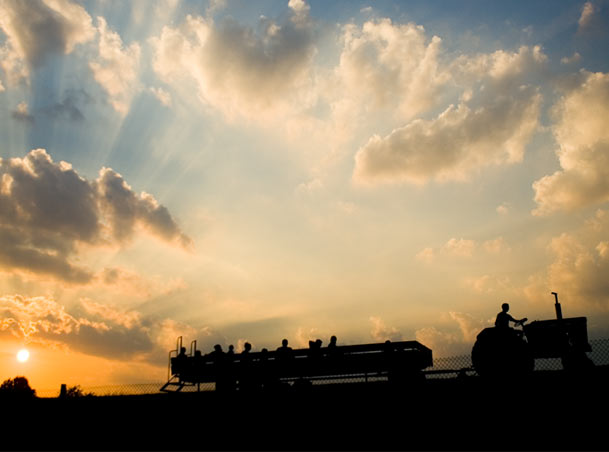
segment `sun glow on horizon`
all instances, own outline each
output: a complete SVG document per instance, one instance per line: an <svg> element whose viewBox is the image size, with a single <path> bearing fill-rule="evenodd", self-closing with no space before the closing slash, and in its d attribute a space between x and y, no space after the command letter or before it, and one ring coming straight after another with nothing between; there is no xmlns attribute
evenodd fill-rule
<svg viewBox="0 0 609 452"><path fill-rule="evenodd" d="M30 355L29 351L26 349L20 349L16 356L18 361L22 363L27 362L30 356Z"/></svg>

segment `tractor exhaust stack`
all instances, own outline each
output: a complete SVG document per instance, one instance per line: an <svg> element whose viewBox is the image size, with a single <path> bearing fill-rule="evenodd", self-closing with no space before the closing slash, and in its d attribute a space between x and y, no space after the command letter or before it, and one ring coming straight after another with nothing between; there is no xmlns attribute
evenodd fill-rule
<svg viewBox="0 0 609 452"><path fill-rule="evenodd" d="M562 320L563 319L562 315L562 311L560 303L558 301L558 294L555 292L551 292L552 296L553 294L555 298L555 307L556 315L558 320Z"/></svg>

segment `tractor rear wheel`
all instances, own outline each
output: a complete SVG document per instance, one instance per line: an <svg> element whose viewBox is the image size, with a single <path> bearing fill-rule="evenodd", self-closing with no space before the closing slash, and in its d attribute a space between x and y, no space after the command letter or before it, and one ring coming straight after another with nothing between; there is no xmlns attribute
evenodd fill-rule
<svg viewBox="0 0 609 452"><path fill-rule="evenodd" d="M498 377L523 376L528 374L534 370L534 360L527 342L517 335L512 331L502 331L495 328L487 328L478 335L477 340L472 349L472 363L474 368L479 375L485 377Z"/></svg>

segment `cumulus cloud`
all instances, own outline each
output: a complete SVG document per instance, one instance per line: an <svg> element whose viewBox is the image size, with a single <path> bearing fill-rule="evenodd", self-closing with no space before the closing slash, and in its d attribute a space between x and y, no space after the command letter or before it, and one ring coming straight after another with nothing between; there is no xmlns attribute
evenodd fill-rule
<svg viewBox="0 0 609 452"><path fill-rule="evenodd" d="M89 66L93 73L95 79L106 91L115 110L122 114L126 114L133 96L137 88L139 65L141 50L138 43L133 43L129 46L125 47L120 36L109 28L106 21L103 17L98 17L98 25L97 29L99 34L98 50L99 54L97 59L90 62Z"/></svg>
<svg viewBox="0 0 609 452"><path fill-rule="evenodd" d="M43 63L47 57L53 54L67 54L73 51L75 46L93 39L95 33L90 16L83 7L67 0L39 0L24 2L17 0L3 0L0 4L0 27L8 37L7 47L4 52L10 53L12 58L24 60L31 66L37 66Z"/></svg>
<svg viewBox="0 0 609 452"><path fill-rule="evenodd" d="M176 337L187 334L191 337L212 336L208 328L196 329L186 324L170 319L156 319L144 316L139 312L101 304L85 298L69 309L50 296L28 297L17 295L0 295L0 334L9 334L27 343L36 343L54 347L64 347L91 355L100 356L112 359L141 359L156 363L161 355L164 359L168 350L175 346Z"/></svg>
<svg viewBox="0 0 609 452"><path fill-rule="evenodd" d="M207 10L207 14L210 15L218 11L225 9L227 5L227 0L209 0L209 5Z"/></svg>
<svg viewBox="0 0 609 452"><path fill-rule="evenodd" d="M607 6L605 2L591 1L587 1L582 7L580 16L578 22L577 36L580 38L589 39L605 39L608 33L609 17L607 13Z"/></svg>
<svg viewBox="0 0 609 452"><path fill-rule="evenodd" d="M162 80L179 88L185 81L193 81L203 103L221 111L229 118L242 117L256 120L265 115L289 112L309 107L312 102L309 98L312 79L312 59L316 52L308 6L304 1L289 1L290 15L280 23L264 17L260 18L259 33L229 18L217 25L212 19L188 16L183 24L176 28L164 27L160 36L151 40L155 53L153 65L155 70Z"/></svg>
<svg viewBox="0 0 609 452"><path fill-rule="evenodd" d="M3 319L0 325L0 331L7 333L28 343L38 343L48 346L68 347L89 354L113 358L123 358L151 350L152 343L147 333L147 329L138 322L133 323L133 314L96 306L90 302L85 304L91 311L89 317L70 314L65 307L49 297L24 297L20 295L6 295L0 297L0 309Z"/></svg>
<svg viewBox="0 0 609 452"><path fill-rule="evenodd" d="M104 18L98 16L98 26L94 27L90 16L82 6L67 0L35 0L24 2L17 0L1 0L0 5L0 27L7 36L7 41L0 49L0 67L6 72L8 84L14 84L23 80L29 82L30 69L41 65L51 56L71 53L77 45L89 42L97 36L97 56L88 64L95 79L107 93L114 108L122 114L126 113L131 99L137 88L137 77L141 50L136 42L125 48L119 35L110 30Z"/></svg>
<svg viewBox="0 0 609 452"><path fill-rule="evenodd" d="M296 330L295 337L295 345L300 348L309 348L309 341L314 341L318 339L322 339L322 341L327 341L326 337L331 337L325 333L321 333L318 328L306 328L300 327Z"/></svg>
<svg viewBox="0 0 609 452"><path fill-rule="evenodd" d="M417 260L429 264L433 262L439 257L473 258L480 249L487 253L494 254L509 252L510 249L503 237L499 237L487 240L481 243L471 239L457 238L452 237L444 245L435 248L431 247L427 247L422 250L415 256Z"/></svg>
<svg viewBox="0 0 609 452"><path fill-rule="evenodd" d="M43 275L72 283L87 283L93 279L93 271L74 263L78 243L93 245L121 245L129 242L138 228L142 228L163 240L184 247L192 245L190 239L182 233L166 208L158 203L150 194L135 194L119 174L108 168L102 168L98 180L88 181L82 177L66 162L55 163L44 149L30 151L24 158L0 159L0 265L4 271L17 271L37 275Z"/></svg>
<svg viewBox="0 0 609 452"><path fill-rule="evenodd" d="M343 47L339 64L335 70L333 88L336 98L332 103L335 114L345 116L345 120L362 109L367 113L373 113L381 109L388 109L399 112L399 118L409 119L436 104L440 87L447 81L447 74L439 69L438 58L441 46L441 39L436 36L428 39L422 26L411 23L405 24L393 24L390 18L365 22L361 27L351 24L344 27L342 37Z"/></svg>
<svg viewBox="0 0 609 452"><path fill-rule="evenodd" d="M503 237L498 237L498 238L485 241L483 244L483 248L489 253L496 254L509 251L510 249Z"/></svg>
<svg viewBox="0 0 609 452"><path fill-rule="evenodd" d="M184 248L191 247L191 239L181 232L166 207L159 204L152 195L143 192L139 195L134 192L120 174L109 168L102 168L96 181L95 186L99 203L100 211L109 224L113 239L121 243L129 241L136 231L136 226L140 225L156 236L168 242L175 241Z"/></svg>
<svg viewBox="0 0 609 452"><path fill-rule="evenodd" d="M599 242L595 249L598 253L601 259L605 259L609 258L609 241L603 241Z"/></svg>
<svg viewBox="0 0 609 452"><path fill-rule="evenodd" d="M64 307L57 304L53 299L45 297L25 297L18 295L6 295L0 297L0 310L2 314L2 320L0 324L0 331L8 332L14 336L27 341L31 341L35 335L42 334L53 335L70 334L79 328L79 321L67 313Z"/></svg>
<svg viewBox="0 0 609 452"><path fill-rule="evenodd" d="M486 274L478 277L469 278L465 280L465 286L470 288L478 293L486 293L484 294L499 293L504 294L509 291L513 290L513 286L509 277L505 276L498 277L496 276Z"/></svg>
<svg viewBox="0 0 609 452"><path fill-rule="evenodd" d="M575 63L580 61L581 57L581 56L578 52L574 52L574 54L570 57L565 57L561 58L561 64L570 64Z"/></svg>
<svg viewBox="0 0 609 452"><path fill-rule="evenodd" d="M562 169L537 180L533 185L537 207L532 213L536 215L545 215L561 210L570 211L583 207L609 201L609 117L609 73L592 73L581 71L580 82L574 87L566 91L553 108L556 121L552 130L559 147L556 152Z"/></svg>
<svg viewBox="0 0 609 452"><path fill-rule="evenodd" d="M370 332L372 339L376 342L385 342L386 340L395 341L400 341L404 339L400 331L394 327L388 327L382 319L378 317L373 316L369 319L372 324L372 329Z"/></svg>
<svg viewBox="0 0 609 452"><path fill-rule="evenodd" d="M165 90L162 88L150 87L149 90L159 101L162 104L167 107L170 107L172 103L172 99L170 93Z"/></svg>
<svg viewBox="0 0 609 452"><path fill-rule="evenodd" d="M469 353L478 333L484 328L488 326L488 322L477 318L469 314L458 312L450 312L443 316L447 318L446 324L441 328L430 326L419 329L415 332L415 339L430 348L434 351L434 357L449 356L462 353Z"/></svg>
<svg viewBox="0 0 609 452"><path fill-rule="evenodd" d="M422 250L416 255L416 259L422 262L429 264L433 262L435 258L435 254L436 254L433 248L427 247Z"/></svg>
<svg viewBox="0 0 609 452"><path fill-rule="evenodd" d="M415 120L403 127L396 129L385 137L375 135L356 153L354 177L358 181L366 183L384 181L423 184L431 180L462 180L478 169L485 166L514 163L522 161L526 144L537 128L541 96L534 88L522 87L510 96L500 96L478 108L471 108L464 103L449 107L436 118L431 120Z"/></svg>
<svg viewBox="0 0 609 452"><path fill-rule="evenodd" d="M598 210L592 219L582 228L578 231L563 234L553 238L548 248L553 257L553 261L542 279L545 287L557 292L575 306L595 307L605 311L609 310L609 281L607 277L609 273L609 254L607 250L607 240L609 236L609 210Z"/></svg>
<svg viewBox="0 0 609 452"><path fill-rule="evenodd" d="M542 97L538 89L528 83L544 70L547 57L539 46L522 46L515 52L499 50L489 54L461 55L443 66L439 65L437 56L432 57L435 75L426 74L421 79L422 86L413 86L413 92L427 102L418 103L409 98L404 101L411 107L419 105L418 113L427 110L439 98L439 94L450 85L461 90L460 103L451 105L433 119L415 119L385 136L374 135L358 151L355 157L354 179L361 183L400 182L423 184L429 181L465 180L473 173L486 166L510 164L521 162L528 142L537 129ZM364 84L388 89L385 97L395 99L391 82L380 80L376 83ZM368 94L370 104L383 97L381 90L377 95Z"/></svg>
<svg viewBox="0 0 609 452"><path fill-rule="evenodd" d="M448 350L451 350L453 344L459 340L454 333L448 332L431 326L422 328L415 331L415 340L419 342L432 350L435 358L448 355Z"/></svg>
<svg viewBox="0 0 609 452"><path fill-rule="evenodd" d="M85 118L83 112L81 111L80 104L88 102L92 99L90 97L84 90L67 90L64 98L61 102L57 102L42 108L42 112L50 118L67 120L76 122L83 121Z"/></svg>
<svg viewBox="0 0 609 452"><path fill-rule="evenodd" d="M581 14L578 23L580 30L588 26L591 22L596 10L594 4L591 2L586 2L582 8Z"/></svg>
<svg viewBox="0 0 609 452"><path fill-rule="evenodd" d="M552 239L547 248L552 261L545 271L530 277L529 284L523 289L526 296L533 302L538 302L547 298L550 291L558 292L562 300L568 300L569 305L574 309L597 310L606 313L609 309L609 281L606 277L609 273L609 254L608 250L609 226L609 210L599 209L583 226L578 229L560 234Z"/></svg>
<svg viewBox="0 0 609 452"><path fill-rule="evenodd" d="M29 77L30 71L25 59L21 58L15 49L11 46L9 40L5 44L0 46L0 68L5 74L7 86L13 86L22 82L29 83ZM6 89L3 84L3 89Z"/></svg>
<svg viewBox="0 0 609 452"><path fill-rule="evenodd" d="M507 215L510 211L510 207L511 207L509 203L503 202L505 203L503 203L496 207L496 212L501 215Z"/></svg>
<svg viewBox="0 0 609 452"><path fill-rule="evenodd" d="M540 45L534 46L521 46L515 53L501 49L494 52L474 55L462 55L456 58L450 65L450 72L457 83L465 85L482 82L488 84L491 89L505 88L512 84L520 85L523 81L544 71L548 59Z"/></svg>
<svg viewBox="0 0 609 452"><path fill-rule="evenodd" d="M0 68L5 74L7 86L11 86L16 85L22 82L29 83L29 69L25 60L21 58L8 42L1 46L0 47ZM7 89L3 85L3 90Z"/></svg>
<svg viewBox="0 0 609 452"><path fill-rule="evenodd" d="M473 254L476 247L476 241L460 238L462 239L451 238L443 247L443 251L449 254L462 257L471 257Z"/></svg>
<svg viewBox="0 0 609 452"><path fill-rule="evenodd" d="M29 113L29 109L26 102L20 102L12 113L12 117L16 120L28 124L34 124L34 117Z"/></svg>

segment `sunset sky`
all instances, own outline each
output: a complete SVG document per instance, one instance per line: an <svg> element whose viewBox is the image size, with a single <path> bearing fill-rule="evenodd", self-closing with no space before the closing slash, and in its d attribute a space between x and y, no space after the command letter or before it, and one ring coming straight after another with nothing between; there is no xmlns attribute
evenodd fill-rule
<svg viewBox="0 0 609 452"><path fill-rule="evenodd" d="M180 335L207 353L214 344L276 348L285 336L294 348L336 334L341 344L417 339L440 356L469 353L477 332L493 322L502 302L509 302L514 317L554 318L552 291L558 292L565 317L587 315L590 338L609 336L609 1L325 1L138 0L134 1L0 0L0 380L24 374L34 388L160 381L166 377L168 353ZM31 353L24 363L15 358L23 347Z"/></svg>

